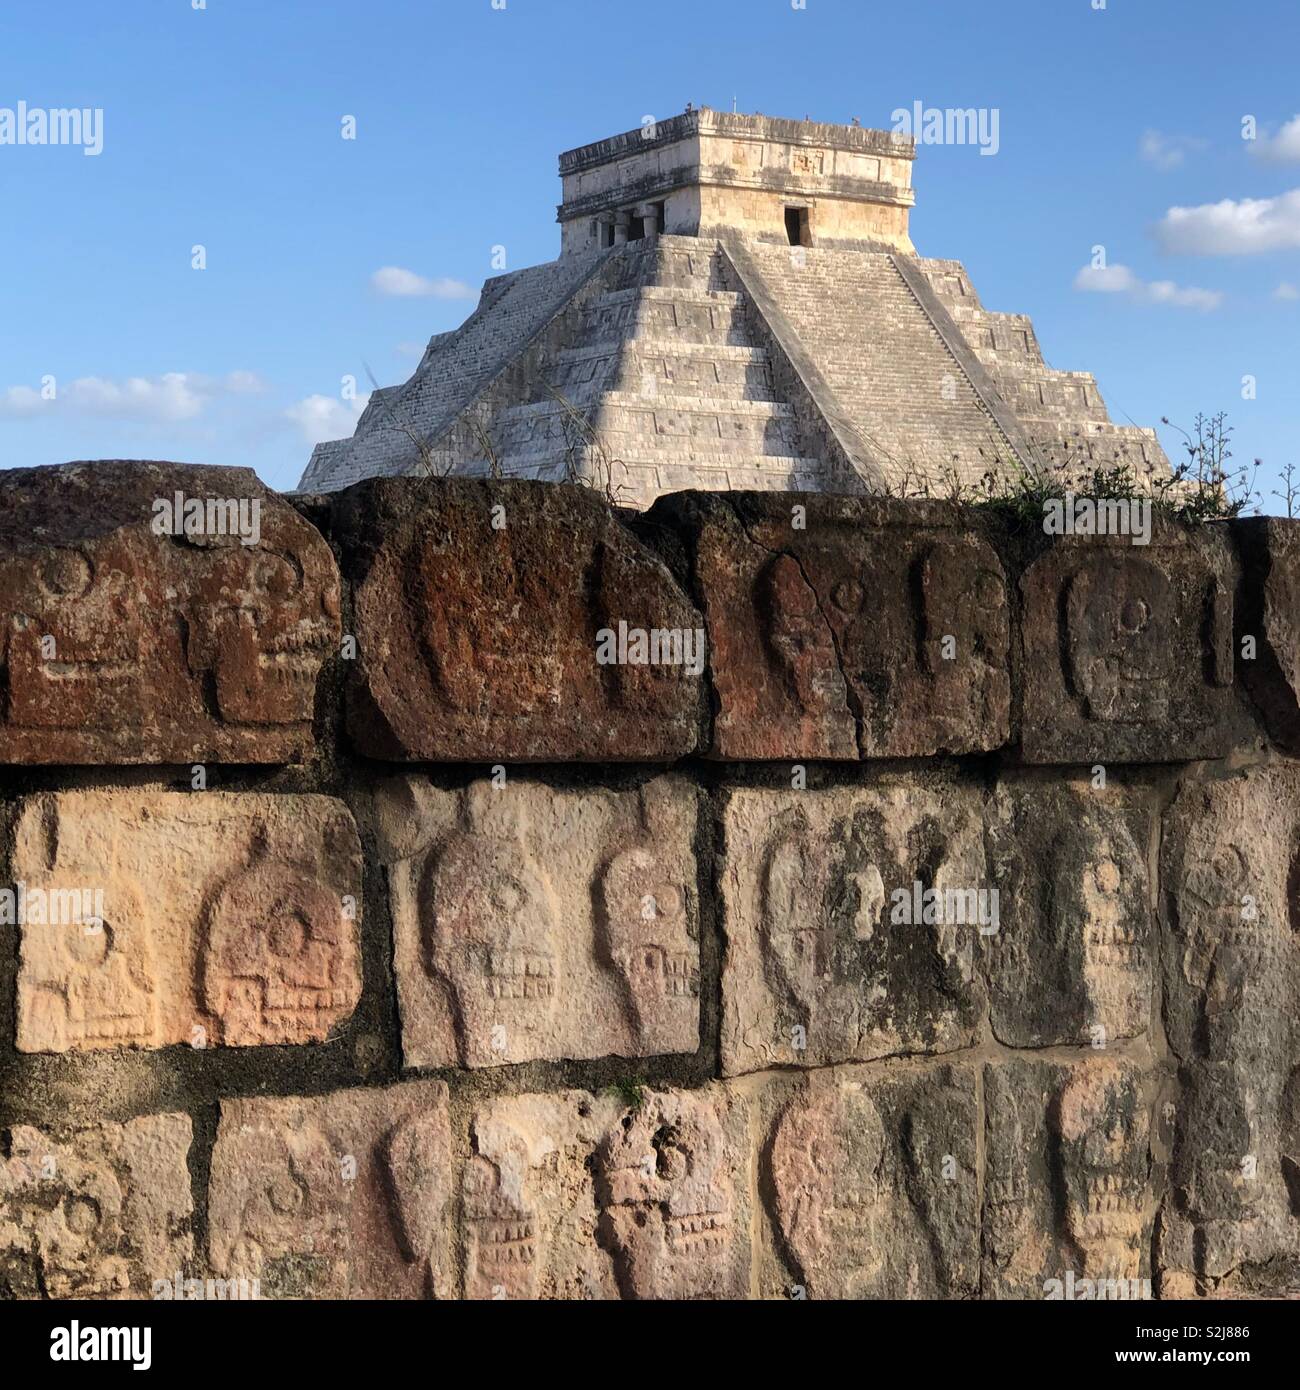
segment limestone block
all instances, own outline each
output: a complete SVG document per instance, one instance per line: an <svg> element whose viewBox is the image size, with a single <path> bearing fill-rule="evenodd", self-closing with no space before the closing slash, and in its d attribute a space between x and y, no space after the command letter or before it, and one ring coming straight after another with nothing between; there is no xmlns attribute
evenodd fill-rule
<svg viewBox="0 0 1300 1390"><path fill-rule="evenodd" d="M361 670L349 704L349 727L360 751L370 756L399 760L605 761L672 760L696 749L703 706L703 623L662 562L634 538L593 491L575 487L505 482L404 479L371 481L348 490L339 501L338 524L350 556ZM677 664L669 664L672 643L658 642L659 664L642 661L633 633L641 633L648 653L651 633L677 634ZM597 661L599 636L605 630L630 634L615 662Z"/></svg>
<svg viewBox="0 0 1300 1390"><path fill-rule="evenodd" d="M1297 835L1300 830L1300 770L1290 763L1257 766L1217 781L1185 782L1166 817L1162 848L1165 1022L1171 1049L1184 1060L1184 1093L1177 1111L1171 1194L1162 1211L1160 1253L1163 1286L1173 1296L1244 1296L1300 1286L1300 1005L1300 949L1296 944Z"/></svg>
<svg viewBox="0 0 1300 1390"><path fill-rule="evenodd" d="M987 823L990 874L999 891L999 929L979 937L988 988L992 1029L999 1041L1013 1048L1085 1043L1097 1047L1145 1033L1149 1022L1154 951L1151 892L1146 856L1152 817L1115 785L1096 790L1087 781L1002 780L994 796Z"/></svg>
<svg viewBox="0 0 1300 1390"><path fill-rule="evenodd" d="M1217 527L1184 528L1156 514L1149 546L1139 546L1123 535L1075 536L1059 540L1028 568L1022 579L1024 648L1023 751L1026 761L1067 763L1169 761L1222 756L1242 734L1242 721L1234 693L1233 606L1235 583L1234 560L1224 535Z"/></svg>
<svg viewBox="0 0 1300 1390"><path fill-rule="evenodd" d="M1183 1070L1184 1089L1173 1120L1176 1136L1169 1194L1161 1210L1158 1252L1163 1297L1267 1295L1300 1288L1300 1067L1278 1069L1241 1059L1234 1061L1198 1061Z"/></svg>
<svg viewBox="0 0 1300 1390"><path fill-rule="evenodd" d="M711 1085L695 1090L646 1091L639 1106L608 1128L598 1150L595 1168L602 1240L612 1252L621 1297L632 1299L732 1299L749 1297L750 1224L748 1106L743 1099L723 1086Z"/></svg>
<svg viewBox="0 0 1300 1390"><path fill-rule="evenodd" d="M625 793L598 789L563 791L513 777L499 788L480 780L461 792L442 791L417 778L395 778L381 785L376 798L382 857L388 868L404 1058L408 1066L489 1066L533 1060L694 1052L699 1044L699 929L695 858L697 792L685 779L666 775Z"/></svg>
<svg viewBox="0 0 1300 1390"><path fill-rule="evenodd" d="M178 1273L187 1273L192 1254L190 1177L187 1162L193 1127L187 1115L163 1114L87 1127L59 1139L25 1124L5 1132L0 1155L0 1297L27 1299L150 1298L155 1280L174 1281Z"/></svg>
<svg viewBox="0 0 1300 1390"><path fill-rule="evenodd" d="M317 681L324 660L338 650L340 585L331 550L311 524L246 470L152 463L112 462L5 471L0 484L0 763L276 762L300 759L313 749L312 724ZM154 525L183 527L190 503L203 503L205 529L214 521L226 532L160 534Z"/></svg>
<svg viewBox="0 0 1300 1390"><path fill-rule="evenodd" d="M361 850L352 817L342 803L326 796L212 792L184 793L133 789L43 793L23 800L18 813L9 878L23 897L15 905L22 920L17 997L17 1047L28 1053L107 1048L302 1043L321 1040L354 1011L361 989L358 925L361 899Z"/></svg>
<svg viewBox="0 0 1300 1390"><path fill-rule="evenodd" d="M986 1171L983 1222L983 1291L986 1298L1042 1298L1150 1297L1150 1236L1155 1204L1151 1174L1150 1078L1136 1061L1099 1051L1070 1063L1019 1058L984 1067ZM1098 1291L1098 1281L1125 1281Z"/></svg>
<svg viewBox="0 0 1300 1390"><path fill-rule="evenodd" d="M252 1098L224 1100L212 1162L209 1205L209 1260L219 1278L257 1280L261 1298L447 1298L457 1296L452 1213L456 1184L447 1089L443 1082L422 1079L382 1089L353 1089L310 1098Z"/></svg>
<svg viewBox="0 0 1300 1390"><path fill-rule="evenodd" d="M781 1106L764 1160L770 1181L776 1225L791 1272L809 1299L957 1298L975 1295L979 1274L976 1076L969 1068L941 1065L886 1080L853 1066L808 1074Z"/></svg>
<svg viewBox="0 0 1300 1390"><path fill-rule="evenodd" d="M1241 518L1232 524L1233 534L1242 552L1246 579L1243 610L1238 616L1238 638L1253 638L1256 647L1253 658L1241 660L1241 669L1249 691L1263 715L1271 737L1290 754L1300 754L1300 521L1275 517Z"/></svg>
<svg viewBox="0 0 1300 1390"><path fill-rule="evenodd" d="M1009 728L1008 603L1003 568L988 542L960 526L956 510L937 504L782 493L734 493L726 498L692 493L660 502L651 515L684 529L692 538L694 570L708 627L713 685L717 696L713 755L729 759L900 757L988 750L1006 743Z"/></svg>
<svg viewBox="0 0 1300 1390"><path fill-rule="evenodd" d="M614 1095L597 1098L579 1090L503 1098L483 1105L474 1115L471 1126L471 1152L461 1178L461 1230L466 1298L490 1300L605 1299L618 1297L610 1259L597 1242L598 1215L592 1172L595 1152L605 1127L615 1123L621 1107Z"/></svg>
<svg viewBox="0 0 1300 1390"><path fill-rule="evenodd" d="M1300 950L1297 946L1297 831L1300 827L1300 770L1290 763L1256 767L1221 780L1184 783L1166 817L1162 845L1165 1019L1171 1049L1183 1059L1202 1056L1221 1061L1241 1060L1256 1068L1284 1071L1300 1059L1297 1014L1300 1004Z"/></svg>
<svg viewBox="0 0 1300 1390"><path fill-rule="evenodd" d="M967 785L891 775L864 786L787 792L744 788L729 793L725 811L724 924L727 941L723 967L722 1068L726 1076L782 1065L814 1066L904 1053L949 1051L974 1043L983 992L977 969L980 904L993 906L985 863L980 795Z"/></svg>

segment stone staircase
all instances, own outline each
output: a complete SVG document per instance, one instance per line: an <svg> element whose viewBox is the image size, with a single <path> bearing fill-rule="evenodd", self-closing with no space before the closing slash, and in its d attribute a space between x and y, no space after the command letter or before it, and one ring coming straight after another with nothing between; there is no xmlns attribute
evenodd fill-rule
<svg viewBox="0 0 1300 1390"><path fill-rule="evenodd" d="M559 350L549 364L548 383L529 402L498 410L491 427L492 442L504 475L553 481L582 476L609 488L618 502L643 507L661 492L690 487L777 489L815 487L822 461L800 455L793 406L777 398L768 352L753 340L747 296L724 286L716 243L661 237L627 249L622 285L593 297L577 311L584 316L572 346Z"/></svg>

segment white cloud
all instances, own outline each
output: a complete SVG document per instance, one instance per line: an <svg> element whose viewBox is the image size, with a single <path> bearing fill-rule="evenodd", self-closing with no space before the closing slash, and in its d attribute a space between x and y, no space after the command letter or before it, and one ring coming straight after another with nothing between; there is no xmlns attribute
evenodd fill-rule
<svg viewBox="0 0 1300 1390"><path fill-rule="evenodd" d="M358 418L369 399L368 395L351 401L313 393L285 411L288 418L298 425L308 443L314 445L323 441L345 437L352 434Z"/></svg>
<svg viewBox="0 0 1300 1390"><path fill-rule="evenodd" d="M138 376L121 379L87 376L64 382L54 378L52 395L21 384L0 391L0 415L13 417L68 411L88 416L150 422L175 422L195 419L213 399L225 394L245 394L266 389L255 373L239 369L218 380L196 373L172 372L153 377Z"/></svg>
<svg viewBox="0 0 1300 1390"><path fill-rule="evenodd" d="M1252 155L1268 163L1300 163L1300 114L1287 121L1274 135L1261 135L1249 144Z"/></svg>
<svg viewBox="0 0 1300 1390"><path fill-rule="evenodd" d="M229 373L224 379L225 389L235 394L262 394L267 388L266 383L254 372L243 370L237 370Z"/></svg>
<svg viewBox="0 0 1300 1390"><path fill-rule="evenodd" d="M1139 155L1144 160L1165 172L1183 165L1187 154L1205 149L1206 142L1200 138L1166 135L1150 128L1142 136L1139 142Z"/></svg>
<svg viewBox="0 0 1300 1390"><path fill-rule="evenodd" d="M1282 281L1274 291L1272 296L1278 300L1289 302L1300 300L1300 288L1290 282Z"/></svg>
<svg viewBox="0 0 1300 1390"><path fill-rule="evenodd" d="M1247 255L1300 247L1300 188L1272 198L1231 200L1189 208L1171 207L1156 228L1157 238L1164 252L1176 254L1221 255Z"/></svg>
<svg viewBox="0 0 1300 1390"><path fill-rule="evenodd" d="M1074 281L1074 289L1079 290L1097 292L1131 292L1140 283L1131 271L1123 265L1101 267L1091 266L1085 267L1078 272Z"/></svg>
<svg viewBox="0 0 1300 1390"><path fill-rule="evenodd" d="M31 387L19 385L10 387L0 393L0 417L14 417L36 415L49 403L42 399L40 393Z"/></svg>
<svg viewBox="0 0 1300 1390"><path fill-rule="evenodd" d="M425 349L425 345L419 342L405 341L397 344L396 351L399 355L414 358L419 358L423 356Z"/></svg>
<svg viewBox="0 0 1300 1390"><path fill-rule="evenodd" d="M1116 264L1104 267L1085 266L1077 273L1073 283L1077 291L1123 294L1136 302L1190 308L1206 311L1215 309L1224 301L1222 292L1180 286L1169 280L1144 282L1126 266Z"/></svg>
<svg viewBox="0 0 1300 1390"><path fill-rule="evenodd" d="M470 299L476 297L476 291L466 283L450 278L428 279L408 269L388 265L376 271L370 276L372 289L383 295L398 297L432 297L442 299Z"/></svg>

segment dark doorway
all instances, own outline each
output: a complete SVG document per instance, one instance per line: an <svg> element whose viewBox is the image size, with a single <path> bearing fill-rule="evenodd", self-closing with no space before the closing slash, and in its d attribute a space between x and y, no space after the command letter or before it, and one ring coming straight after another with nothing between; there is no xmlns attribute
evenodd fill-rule
<svg viewBox="0 0 1300 1390"><path fill-rule="evenodd" d="M786 207L784 213L786 230L789 244L793 246L810 246L810 241L808 209L799 207Z"/></svg>

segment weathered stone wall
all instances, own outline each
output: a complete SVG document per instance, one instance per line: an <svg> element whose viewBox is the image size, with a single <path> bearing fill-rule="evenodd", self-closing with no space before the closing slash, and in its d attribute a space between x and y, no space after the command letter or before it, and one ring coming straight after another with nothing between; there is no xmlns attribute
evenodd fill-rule
<svg viewBox="0 0 1300 1390"><path fill-rule="evenodd" d="M1158 519L1148 547L1117 537L1049 540L1036 525L936 504L784 494L677 494L642 515L614 513L591 491L538 484L380 479L326 498L277 498L243 470L84 463L0 474L0 798L7 898L0 900L0 1295L151 1297L244 1279L264 1297L1046 1297L1056 1286L1187 1297L1274 1294L1300 1288L1300 801L1296 526L1273 519L1189 529ZM256 499L258 535L158 534L158 500ZM625 656L653 629L680 664L601 663L605 629Z"/></svg>

